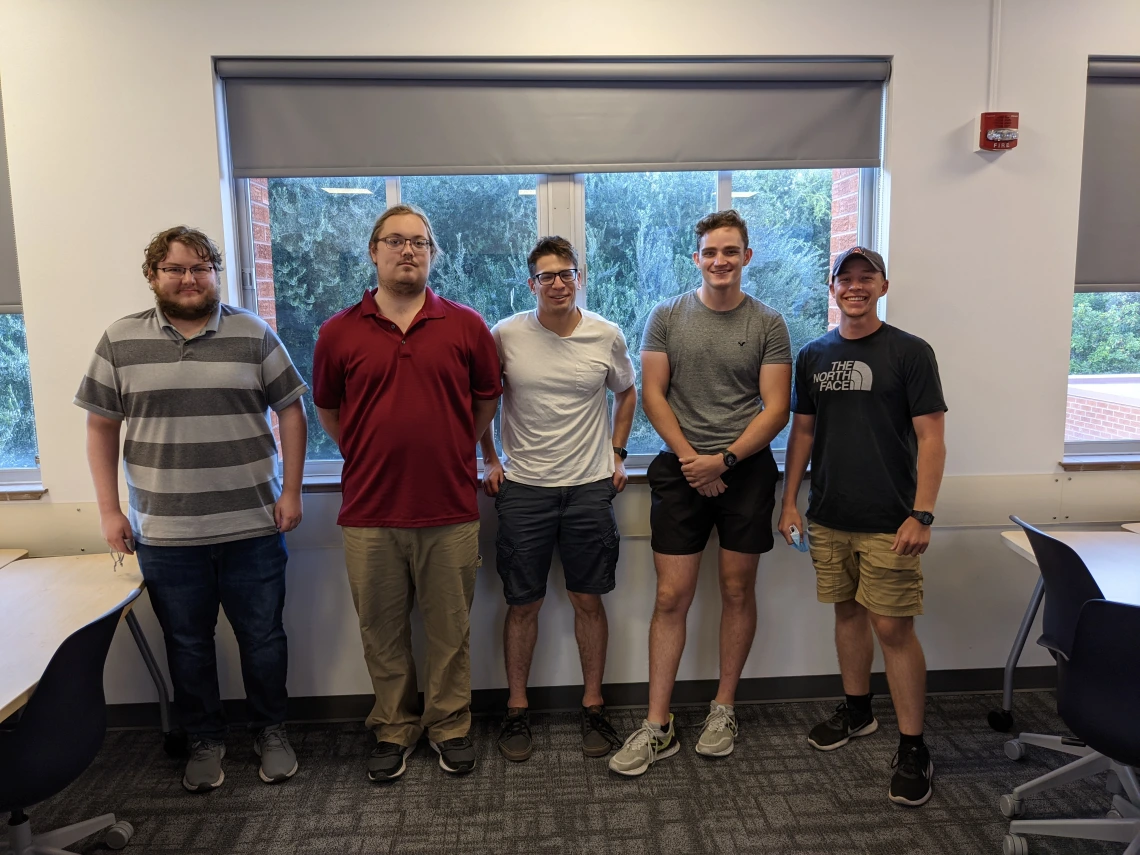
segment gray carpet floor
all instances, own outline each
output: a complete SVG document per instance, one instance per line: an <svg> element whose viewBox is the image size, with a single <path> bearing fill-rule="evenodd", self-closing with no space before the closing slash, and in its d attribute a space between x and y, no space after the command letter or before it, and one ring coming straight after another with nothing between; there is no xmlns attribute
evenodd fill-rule
<svg viewBox="0 0 1140 855"><path fill-rule="evenodd" d="M534 714L535 754L524 764L507 763L496 751L497 720L477 717L473 731L478 753L477 768L468 777L452 778L439 768L436 755L422 742L400 781L378 786L367 781L364 765L371 737L359 724L296 724L289 727L301 770L284 785L266 786L257 777L258 762L245 732L230 733L224 787L206 795L190 795L181 788L181 764L165 755L155 730L111 731L94 765L67 791L29 811L34 828L47 829L109 811L133 823L137 833L125 852L224 855L231 853L416 853L567 853L629 855L679 853L787 853L819 855L842 853L950 855L999 852L1007 824L997 807L1000 794L1066 761L1060 754L1032 747L1024 761L1009 761L1002 750L1005 737L988 729L984 716L999 700L993 695L935 696L928 701L927 738L936 768L933 800L919 810L895 806L885 799L898 732L888 699L874 701L881 731L832 753L815 752L805 741L807 730L833 710L830 701L739 706L741 733L733 756L711 761L692 751L705 711L685 708L677 715L683 750L634 780L611 774L604 761L582 756L577 715L569 713ZM1069 786L1028 803L1027 817L1102 816L1110 804L1103 777ZM1050 692L1017 694L1015 709L1021 731L1065 733ZM1034 837L1031 853L1119 853L1124 846ZM624 735L639 724L644 710L614 711L615 724ZM82 853L107 852L98 835L71 848Z"/></svg>

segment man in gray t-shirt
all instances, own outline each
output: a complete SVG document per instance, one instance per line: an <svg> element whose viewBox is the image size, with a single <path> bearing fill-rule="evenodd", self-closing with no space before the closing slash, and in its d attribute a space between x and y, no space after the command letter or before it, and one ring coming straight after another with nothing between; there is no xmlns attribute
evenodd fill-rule
<svg viewBox="0 0 1140 855"><path fill-rule="evenodd" d="M658 577L655 609L650 629L650 700L647 718L609 762L611 770L626 775L641 775L651 764L680 750L668 706L684 646L686 614L695 592L701 556L714 525L720 534L719 569L722 610L720 633L720 682L695 750L704 756L724 757L733 751L737 725L734 710L735 691L754 636L756 623L755 581L759 555L773 548L772 519L778 473L769 445L789 419L792 354L787 327L780 314L741 290L742 271L751 259L746 222L732 210L709 215L696 224L698 248L693 257L702 275L701 287L656 305L648 320L642 344L643 408L665 445L650 467L652 548Z"/></svg>

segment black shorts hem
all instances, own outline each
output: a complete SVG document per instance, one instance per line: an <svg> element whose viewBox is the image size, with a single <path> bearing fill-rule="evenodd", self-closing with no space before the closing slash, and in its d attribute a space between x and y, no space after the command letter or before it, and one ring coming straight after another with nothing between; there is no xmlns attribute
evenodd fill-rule
<svg viewBox="0 0 1140 855"><path fill-rule="evenodd" d="M504 594L504 600L508 606L520 606L529 605L544 599L547 593L544 588L540 594L524 597L511 597Z"/></svg>
<svg viewBox="0 0 1140 855"><path fill-rule="evenodd" d="M570 593L601 596L610 593L616 589L616 581L605 586L578 586L572 587L567 585L566 590Z"/></svg>

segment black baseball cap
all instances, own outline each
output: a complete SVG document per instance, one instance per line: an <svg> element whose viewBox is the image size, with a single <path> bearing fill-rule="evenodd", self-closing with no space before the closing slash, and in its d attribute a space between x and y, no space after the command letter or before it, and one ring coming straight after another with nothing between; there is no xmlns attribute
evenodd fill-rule
<svg viewBox="0 0 1140 855"><path fill-rule="evenodd" d="M856 255L864 258L886 278L886 271L884 259L879 253L864 247L856 246L842 252L836 259L831 269L831 280L835 279L846 260Z"/></svg>

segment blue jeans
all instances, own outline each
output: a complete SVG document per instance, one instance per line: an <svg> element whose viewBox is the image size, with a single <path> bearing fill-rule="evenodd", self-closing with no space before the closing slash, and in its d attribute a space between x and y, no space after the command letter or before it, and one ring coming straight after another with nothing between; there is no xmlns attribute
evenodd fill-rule
<svg viewBox="0 0 1140 855"><path fill-rule="evenodd" d="M163 631L179 722L191 739L223 740L226 730L218 682L214 635L220 605L224 609L238 641L250 726L257 729L286 720L287 641L282 621L286 582L285 571L288 556L283 535L277 534L201 546L169 547L137 545L137 555L152 605Z"/></svg>

